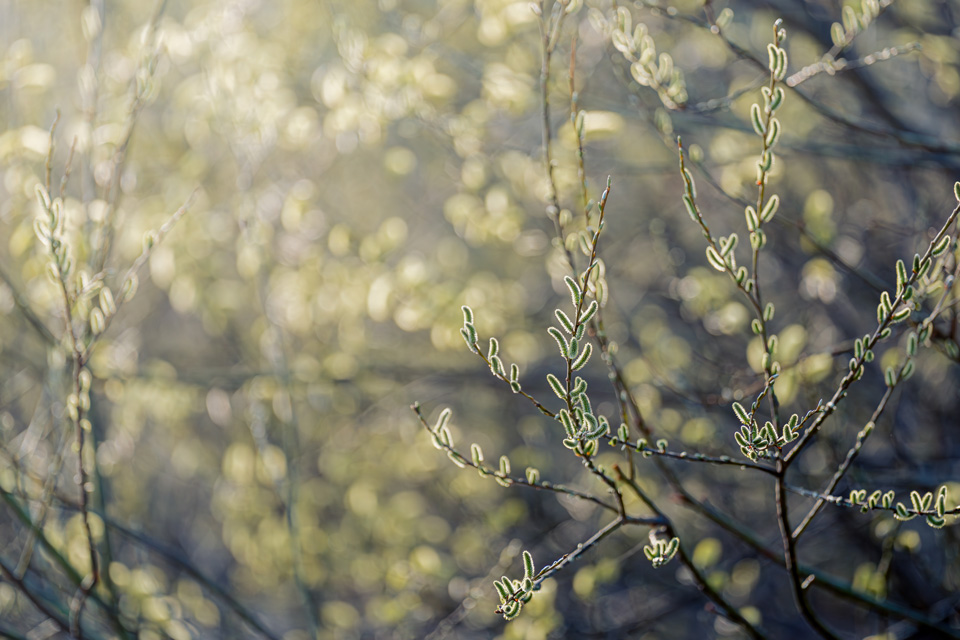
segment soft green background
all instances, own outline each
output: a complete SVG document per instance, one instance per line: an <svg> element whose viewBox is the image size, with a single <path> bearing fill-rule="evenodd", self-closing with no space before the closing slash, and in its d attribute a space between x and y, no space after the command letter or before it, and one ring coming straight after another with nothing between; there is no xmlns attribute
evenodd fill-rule
<svg viewBox="0 0 960 640"><path fill-rule="evenodd" d="M91 363L96 506L140 538L94 521L97 536L111 535L110 573L124 617L142 638L253 637L211 589L143 541L155 541L229 592L279 638L310 638L312 609L320 638L707 637L733 629L710 612L674 564L655 573L639 552L645 532L624 532L559 577L509 625L496 616L491 579L519 573L521 547L546 565L596 530L599 514L579 503L503 487L453 466L430 442L408 407L419 399L430 419L450 405L458 444L480 443L490 460L509 453L515 470L536 465L545 479L603 493L559 442L558 426L539 417L487 373L459 338L461 303L473 306L482 340L495 334L532 394L550 398L543 375L560 367L545 327L565 297L565 265L554 245L540 144L538 28L528 3L503 0L259 1L168 2L154 29L146 2L64 3L6 1L0 6L0 264L9 282L0 285L0 487L23 500L36 499L59 454L66 453L45 534L81 571L88 561L79 516L62 502L76 501L76 461L64 418L64 351L43 342L15 304L15 291L57 337L64 327L56 290L44 276L46 255L33 234L35 184L42 182L50 127L60 109L52 166L55 187L76 141L65 206L71 247L78 265L91 258L107 203L116 203L115 242L105 276L114 287L142 247L143 233L157 228L196 190L196 200L143 268L139 292L104 335ZM754 199L757 140L748 123L774 18L784 17L791 75L827 52L839 2L712 2L709 11L735 10L725 36L762 61L743 60L705 27L703 2L676 2L677 16L625 4L682 72L688 108L668 112L655 91L634 84L625 61L598 29L611 4L593 1L568 18L554 61L551 100L557 178L564 206L580 215L568 74L571 37L577 40L576 86L586 117L586 165L591 198L613 176L602 253L611 290L606 323L646 416L675 448L737 456L729 401L757 392L759 347L750 343L749 311L725 277L707 267L699 232L683 211L674 140L679 133L716 182L696 172L704 212L716 232L744 231L741 198ZM784 356L779 398L791 412L810 409L844 373L851 339L872 329L878 283L892 289L894 260L920 251L954 204L950 186L958 175L959 8L933 1L899 2L857 39L851 58L918 41L923 48L834 78L824 74L802 84L807 100L790 91L780 117L785 129L771 183L784 202L761 266ZM825 514L803 547L810 564L919 608L959 588L956 533L845 510ZM909 390L901 392L847 486L905 490L958 481L956 364L933 349ZM750 606L780 638L802 632L783 573L672 503L651 470L647 487L676 516L696 560L736 606ZM690 490L777 541L770 486L735 470L678 466ZM883 391L881 369L875 367L817 447L805 457L796 483L817 490L836 467ZM1 628L25 634L41 620L10 584L0 583ZM73 590L45 553L37 552L27 579L49 598L65 604ZM0 554L15 565L28 535L5 504L0 507ZM861 611L819 598L828 619L849 620L865 636L884 627ZM601 412L616 413L597 357L586 371ZM885 586L873 578L885 544L904 573ZM140 96L128 157L118 171L112 159L127 134L134 96ZM112 633L92 603L84 623L95 635ZM906 132L903 136L871 135L869 128Z"/></svg>

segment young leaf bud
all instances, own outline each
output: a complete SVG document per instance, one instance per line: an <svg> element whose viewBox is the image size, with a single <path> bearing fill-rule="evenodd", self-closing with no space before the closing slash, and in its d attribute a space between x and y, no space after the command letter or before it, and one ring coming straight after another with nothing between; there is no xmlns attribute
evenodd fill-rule
<svg viewBox="0 0 960 640"><path fill-rule="evenodd" d="M583 313L580 320L581 324L581 327L590 321L593 317L597 310L598 310L599 306L596 300L593 300L588 307Z"/></svg>
<svg viewBox="0 0 960 640"><path fill-rule="evenodd" d="M561 399L566 399L566 394L565 390L559 379L552 373L548 373L546 377L548 383L551 388L557 396Z"/></svg>
<svg viewBox="0 0 960 640"><path fill-rule="evenodd" d="M89 322L91 331L94 336L98 336L105 330L106 326L104 315L100 308L94 307L90 312Z"/></svg>
<svg viewBox="0 0 960 640"><path fill-rule="evenodd" d="M722 272L726 270L726 266L721 256L712 246L708 246L706 250L706 255L709 263L717 270Z"/></svg>
<svg viewBox="0 0 960 640"><path fill-rule="evenodd" d="M525 578L533 580L536 574L534 562L532 556L528 551L524 550L523 555L524 572Z"/></svg>
<svg viewBox="0 0 960 640"><path fill-rule="evenodd" d="M573 278L565 275L564 280L570 291L572 303L574 307L579 307L583 295L579 286Z"/></svg>
<svg viewBox="0 0 960 640"><path fill-rule="evenodd" d="M546 330L556 341L560 350L561 354L564 358L568 357L569 347L565 338L559 330L554 327L550 327Z"/></svg>
<svg viewBox="0 0 960 640"><path fill-rule="evenodd" d="M555 309L555 315L560 322L563 328L566 330L568 334L574 334L575 332L574 324L567 315L560 309Z"/></svg>
<svg viewBox="0 0 960 640"><path fill-rule="evenodd" d="M755 103L751 107L751 121L754 129L758 136L765 137L767 133L766 128L762 120L762 116L760 106Z"/></svg>
<svg viewBox="0 0 960 640"><path fill-rule="evenodd" d="M586 343L581 353L571 365L572 370L576 371L582 368L589 360L592 354L592 344Z"/></svg>
<svg viewBox="0 0 960 640"><path fill-rule="evenodd" d="M699 223L700 219L693 200L688 194L684 194L682 198L686 209L689 215L693 221Z"/></svg>
<svg viewBox="0 0 960 640"><path fill-rule="evenodd" d="M760 215L761 220L765 223L767 223L771 221L775 215L778 209L780 200L778 195L774 194L769 198Z"/></svg>
<svg viewBox="0 0 960 640"><path fill-rule="evenodd" d="M492 359L498 355L499 351L499 343L495 337L491 337L489 340L488 359Z"/></svg>
<svg viewBox="0 0 960 640"><path fill-rule="evenodd" d="M770 123L770 127L765 139L766 144L768 148L773 148L777 143L779 139L781 131L781 126L777 118L771 118Z"/></svg>
<svg viewBox="0 0 960 640"><path fill-rule="evenodd" d="M940 241L936 243L932 251L932 257L938 257L944 254L947 250L951 244L951 240L950 236L945 235Z"/></svg>

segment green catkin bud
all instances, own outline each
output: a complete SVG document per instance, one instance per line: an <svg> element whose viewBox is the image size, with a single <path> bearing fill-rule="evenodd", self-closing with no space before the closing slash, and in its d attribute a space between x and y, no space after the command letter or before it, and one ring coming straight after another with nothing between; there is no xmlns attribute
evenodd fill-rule
<svg viewBox="0 0 960 640"><path fill-rule="evenodd" d="M736 280L739 285L743 285L747 278L748 273L746 267L741 267L737 271Z"/></svg>
<svg viewBox="0 0 960 640"><path fill-rule="evenodd" d="M510 381L513 382L517 382L519 377L519 369L518 365L514 363L515 364L511 364Z"/></svg>
<svg viewBox="0 0 960 640"><path fill-rule="evenodd" d="M896 324L905 320L909 317L911 313L911 309L908 307L903 307L891 315L891 321Z"/></svg>
<svg viewBox="0 0 960 640"><path fill-rule="evenodd" d="M438 429L437 433L442 444L448 447L452 447L453 445L452 436L449 430L446 426L444 426Z"/></svg>
<svg viewBox="0 0 960 640"><path fill-rule="evenodd" d="M589 242L586 236L581 234L579 237L579 247L582 253L586 256L590 256L592 252Z"/></svg>
<svg viewBox="0 0 960 640"><path fill-rule="evenodd" d="M778 195L774 194L769 199L760 214L760 218L765 224L772 220L778 209L780 200Z"/></svg>
<svg viewBox="0 0 960 640"><path fill-rule="evenodd" d="M751 107L751 121L754 129L758 136L765 137L767 132L762 120L762 116L760 106L755 103Z"/></svg>
<svg viewBox="0 0 960 640"><path fill-rule="evenodd" d="M571 395L577 396L585 393L588 387L587 382L582 378L578 376L575 380L573 389L571 391Z"/></svg>
<svg viewBox="0 0 960 640"><path fill-rule="evenodd" d="M859 25L857 17L852 7L848 5L843 7L841 15L843 27L847 33L853 34L859 32Z"/></svg>
<svg viewBox="0 0 960 640"><path fill-rule="evenodd" d="M767 45L768 59L768 68L771 72L775 72L778 66L779 62L779 56L777 52L777 48L775 44L771 43Z"/></svg>
<svg viewBox="0 0 960 640"><path fill-rule="evenodd" d="M785 96L785 93L782 87L776 87L772 96L770 103L770 108L771 112L776 111L780 106Z"/></svg>
<svg viewBox="0 0 960 640"><path fill-rule="evenodd" d="M568 334L574 334L575 332L574 324L566 314L560 309L555 309L555 315L561 324Z"/></svg>
<svg viewBox="0 0 960 640"><path fill-rule="evenodd" d="M765 322L770 322L774 318L775 310L773 303L767 303L764 309L763 316Z"/></svg>
<svg viewBox="0 0 960 640"><path fill-rule="evenodd" d="M569 350L568 344L566 340L559 330L554 327L549 327L547 330L550 335L556 340L562 356L566 358Z"/></svg>
<svg viewBox="0 0 960 640"><path fill-rule="evenodd" d="M778 60L778 66L774 72L774 76L777 81L780 81L784 79L786 74L788 60L786 51L781 48L777 48Z"/></svg>
<svg viewBox="0 0 960 640"><path fill-rule="evenodd" d="M582 368L589 360L592 354L592 345L588 343L584 345L584 349L572 364L571 366L572 370L576 371Z"/></svg>
<svg viewBox="0 0 960 640"><path fill-rule="evenodd" d="M106 329L106 324L104 314L100 308L95 307L90 312L89 320L91 332L95 336L100 335Z"/></svg>
<svg viewBox="0 0 960 640"><path fill-rule="evenodd" d="M884 291L881 295L881 305L883 309L885 315L889 315L892 310L892 304L891 299L888 292Z"/></svg>
<svg viewBox="0 0 960 640"><path fill-rule="evenodd" d="M478 444L474 443L471 446L471 456L473 464L478 467L482 466L483 460L483 455L482 450Z"/></svg>
<svg viewBox="0 0 960 640"><path fill-rule="evenodd" d="M910 492L911 503L915 511L921 511L924 509L923 504L923 500L921 496L918 491L914 490Z"/></svg>
<svg viewBox="0 0 960 640"><path fill-rule="evenodd" d="M691 173L688 169L684 168L683 171L683 177L688 193L694 200L697 196L696 185Z"/></svg>
<svg viewBox="0 0 960 640"><path fill-rule="evenodd" d="M734 250L738 243L738 235L734 233L726 238L721 238L720 244L721 248L720 254L726 258Z"/></svg>
<svg viewBox="0 0 960 640"><path fill-rule="evenodd" d="M745 408L738 402L734 402L732 406L733 410L737 417L743 425L750 425L752 421L751 420Z"/></svg>
<svg viewBox="0 0 960 640"><path fill-rule="evenodd" d="M781 131L781 127L779 121L775 118L771 118L769 130L765 139L768 148L773 148L777 143L779 139Z"/></svg>
<svg viewBox="0 0 960 640"><path fill-rule="evenodd" d="M445 428L450 419L452 415L452 410L449 408L445 408L441 412L435 425L433 429L435 433Z"/></svg>
<svg viewBox="0 0 960 640"><path fill-rule="evenodd" d="M505 602L510 596L510 590L500 581L494 581L494 585L497 591L501 601L501 603Z"/></svg>
<svg viewBox="0 0 960 640"><path fill-rule="evenodd" d="M755 209L751 206L747 206L745 209L745 216L748 229L751 232L755 231L759 225L759 218Z"/></svg>
<svg viewBox="0 0 960 640"><path fill-rule="evenodd" d="M588 307L584 312L580 320L582 326L590 321L598 310L599 306L596 300L593 300Z"/></svg>
<svg viewBox="0 0 960 640"><path fill-rule="evenodd" d="M896 263L897 282L898 290L902 289L906 285L908 281L908 277L906 269L905 264L902 259L898 259Z"/></svg>
<svg viewBox="0 0 960 640"><path fill-rule="evenodd" d="M105 286L100 289L99 296L99 304L105 316L109 317L115 314L117 310L117 307L111 289Z"/></svg>
<svg viewBox="0 0 960 640"><path fill-rule="evenodd" d="M906 507L900 502L898 502L895 507L894 517L899 520L903 521L907 521L916 516L910 513Z"/></svg>
<svg viewBox="0 0 960 640"><path fill-rule="evenodd" d="M576 432L572 421L569 413L566 409L562 409L558 414L558 419L562 424L564 428L567 435L571 438L575 436Z"/></svg>
<svg viewBox="0 0 960 640"><path fill-rule="evenodd" d="M535 468L529 467L526 470L525 475L528 483L532 485L538 484L540 479L539 470Z"/></svg>
<svg viewBox="0 0 960 640"><path fill-rule="evenodd" d="M523 551L523 556L524 572L525 578L532 580L535 578L535 567L532 556L527 550Z"/></svg>
<svg viewBox="0 0 960 640"><path fill-rule="evenodd" d="M896 374L892 367L888 367L885 372L885 380L886 386L890 387L894 387L897 381Z"/></svg>
<svg viewBox="0 0 960 640"><path fill-rule="evenodd" d="M905 380L909 379L915 371L915 365L913 360L909 360L904 366L901 375L901 379Z"/></svg>
<svg viewBox="0 0 960 640"><path fill-rule="evenodd" d="M682 199L689 215L693 221L698 223L700 222L698 214L693 200L688 194L684 194Z"/></svg>
<svg viewBox="0 0 960 640"><path fill-rule="evenodd" d="M908 335L908 339L906 351L908 356L915 356L917 351L918 345L918 338L916 333L912 332Z"/></svg>
<svg viewBox="0 0 960 640"><path fill-rule="evenodd" d="M726 270L725 263L720 255L712 246L708 246L706 250L706 255L709 263L717 270L722 272Z"/></svg>
<svg viewBox="0 0 960 640"><path fill-rule="evenodd" d="M582 292L579 286L573 278L565 275L564 280L570 291L572 303L574 307L579 307L582 297Z"/></svg>
<svg viewBox="0 0 960 640"><path fill-rule="evenodd" d="M491 337L489 340L488 359L492 359L498 355L499 351L499 343L495 337Z"/></svg>
<svg viewBox="0 0 960 640"><path fill-rule="evenodd" d="M564 388L559 379L552 373L548 373L546 377L547 381L551 388L557 396L561 399L565 399L566 395Z"/></svg>
<svg viewBox="0 0 960 640"><path fill-rule="evenodd" d="M949 247L951 243L951 239L949 236L945 236L937 242L932 251L932 257L938 257L942 255L946 252ZM960 199L960 196L957 197Z"/></svg>
<svg viewBox="0 0 960 640"><path fill-rule="evenodd" d="M667 544L664 555L664 562L668 562L676 553L679 548L679 544L680 542L679 538L675 537Z"/></svg>
<svg viewBox="0 0 960 640"><path fill-rule="evenodd" d="M510 475L511 468L510 461L506 455L500 456L499 464L500 474L505 477Z"/></svg>
<svg viewBox="0 0 960 640"><path fill-rule="evenodd" d="M831 26L830 33L833 44L838 47L843 46L845 39L845 32L843 27L840 23L834 22Z"/></svg>

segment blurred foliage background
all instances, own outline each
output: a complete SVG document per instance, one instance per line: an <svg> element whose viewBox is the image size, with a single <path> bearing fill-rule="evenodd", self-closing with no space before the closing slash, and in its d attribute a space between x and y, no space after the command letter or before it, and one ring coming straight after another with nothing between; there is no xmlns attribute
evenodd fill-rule
<svg viewBox="0 0 960 640"><path fill-rule="evenodd" d="M59 292L45 275L48 254L33 232L51 141L53 186L70 170L64 193L65 235L77 267L119 289L148 232L157 229L195 192L188 211L149 254L135 299L124 305L91 352L90 429L86 444L92 527L104 570L82 617L83 637L194 638L669 638L737 635L674 565L655 572L640 554L646 532L621 531L582 563L552 579L515 622L497 617L491 580L518 568L521 547L545 565L591 534L601 519L588 504L498 485L455 467L433 448L408 407L418 399L432 416L451 405L456 437L540 470L543 478L600 493L549 422L494 380L462 343L460 304L474 307L481 338L496 334L532 394L548 397L544 374L556 367L555 346L544 330L565 293L566 264L553 239L540 138L540 35L530 3L505 0L211 1L36 3L0 2L0 490L0 557L15 576L0 580L0 634L16 638L55 637L90 562L80 515L75 440L66 417L71 362ZM678 448L734 456L732 402L758 393L760 344L750 338L750 313L726 277L708 268L699 232L682 208L675 135L689 147L706 217L723 234L743 226L743 201L754 198L757 145L747 114L763 82L771 23L783 17L792 77L831 49L830 25L841 20L840 0L621 1L677 71L660 91L634 83L627 60L609 43L615 6L590 0L564 24L549 85L560 201L580 213L575 136L570 122L569 59L576 38L575 86L586 117L586 168L591 197L613 176L602 251L611 293L604 320L647 419ZM828 397L845 370L853 339L871 329L880 290L894 288L893 262L923 248L955 204L950 188L960 166L960 4L927 0L893 3L841 54L853 67L804 79L785 101L780 155L770 178L783 202L761 265L783 350L780 401L793 412ZM819 518L801 547L808 563L877 598L888 598L960 631L958 533L833 507ZM945 481L960 495L956 321L950 313L908 387L899 391L842 487L931 490ZM713 585L779 637L806 637L783 570L674 500L651 470L646 488L668 508ZM755 476L675 462L688 491L779 544L769 485ZM884 391L882 368L873 368L800 464L806 488L820 490ZM898 621L816 589L813 600L826 618L867 637ZM585 372L593 390L606 384L604 365L597 358ZM598 411L617 414L612 390ZM39 611L25 591L51 608L53 620Z"/></svg>

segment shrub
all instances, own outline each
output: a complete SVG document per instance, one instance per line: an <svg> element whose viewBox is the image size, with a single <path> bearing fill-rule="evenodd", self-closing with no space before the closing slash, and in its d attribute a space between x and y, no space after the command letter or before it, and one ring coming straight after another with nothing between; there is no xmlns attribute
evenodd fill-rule
<svg viewBox="0 0 960 640"><path fill-rule="evenodd" d="M693 392L671 388L670 375L642 372L681 399L686 412L709 422L708 435L658 422L656 416L677 413L641 396L651 388L631 380L623 361L648 364L657 345L633 337L611 339L607 314L617 293L606 277L609 268L597 248L619 221L609 202L617 178L609 177L600 195L588 188L584 148L588 112L579 109L574 53L570 60L570 116L578 180L567 195L574 204L564 209L550 108L552 61L566 16L579 10L579 2L535 4L542 38L541 102L548 218L554 222L556 261L569 271L562 278L571 299L554 310L547 332L559 348L560 361L532 380L501 351L499 339L478 333L484 309L464 306L461 334L467 346L506 388L527 400L546 422L543 429L581 462L586 478L547 474L532 466L517 474L507 454L492 464L477 443L462 449L454 440L449 407L430 423L417 402L412 408L434 443L458 468L470 467L503 486L539 490L584 503L598 524L591 534L556 551L522 551L522 572L495 579L500 614L512 621L552 577L589 554L617 532L636 540L635 529L649 530L649 540L618 556L621 565L639 546L654 569L677 559L679 581L699 590L717 617L717 630L726 634L728 622L755 639L780 635L765 626L790 628L790 638L812 633L833 639L864 628L880 629L882 638L904 624L925 634L957 635L958 623L925 607L916 610L886 598L889 587L911 583L897 571L913 572L918 563L939 567L924 580L943 599L956 583L959 568L940 529L956 521L960 508L949 492L950 472L935 474L912 486L907 479L891 483L889 464L896 446L877 442L878 424L888 424L893 398L938 396L929 379L908 384L927 352L940 361L957 359L952 307L956 289L959 204L944 205L941 222L918 241L914 256L895 259L895 284L876 286L875 317L864 324L862 304L853 304L850 323L856 334L822 361L817 353L799 354L803 344L781 345L779 331L809 333L810 304L786 300L772 285L802 288L769 267L789 260L770 238L783 203L800 200L802 194L779 195L785 172L774 172L782 140L791 138L791 122L779 110L810 78L876 62L912 48L889 48L854 62L837 58L889 5L866 1L859 12L848 6L830 31L834 46L818 61L789 76L784 20L775 20L767 48L766 77L720 102L753 94L747 117L758 147L751 182L756 190L737 225L712 198L707 205L698 195L694 170L718 187L698 148L693 162L677 136L682 206L702 236L708 266L725 277L726 283L704 274L698 278L736 291L750 315L749 370L734 368L731 383L714 376L709 382L725 385L712 402L690 400L703 380L682 380ZM637 84L654 90L664 107L656 112L661 134L670 136L669 114L689 107L684 80L668 53L659 55L644 23L633 28L631 9L620 7L611 12L590 11L595 28L609 36ZM901 525L918 517L932 530L932 558L913 557L896 570L891 561L893 550L917 532ZM877 540L865 556L878 558L852 569L850 541L837 540L841 525L873 528ZM794 614L787 613L782 586L755 591L757 560L784 570L775 579L789 586ZM824 246L801 224L786 224L829 261L870 282L860 271ZM733 14L727 8L715 20L709 8L704 26L734 48L724 34ZM583 369L591 364L607 369L608 388L598 390ZM700 343L695 348L708 367L728 348ZM676 635L687 625L676 620L662 625ZM838 604L842 598L860 610L854 618ZM723 546L738 546L733 559L721 560ZM840 371L810 371L846 360ZM737 586L740 571L750 573L746 589ZM619 349L621 340L634 347L625 358ZM804 456L820 456L817 464L801 465ZM759 505L758 484L769 497ZM738 251L740 232L750 239ZM765 542L777 530L779 545ZM884 631L883 620L899 619ZM719 235L711 226L732 230ZM666 436L680 436L673 447ZM959 181L953 189L960 203Z"/></svg>
<svg viewBox="0 0 960 640"><path fill-rule="evenodd" d="M104 638L505 638L766 635L791 638L817 635L804 613L835 635L957 636L956 437L955 223L942 228L954 206L959 49L952 10L938 2L831 4L744 1L534 4L509 0L332 2L93 2L51 11L41 3L13 3L0 23L0 338L0 636ZM780 523L804 528L793 549L783 549ZM406 409L416 399L431 436Z"/></svg>

